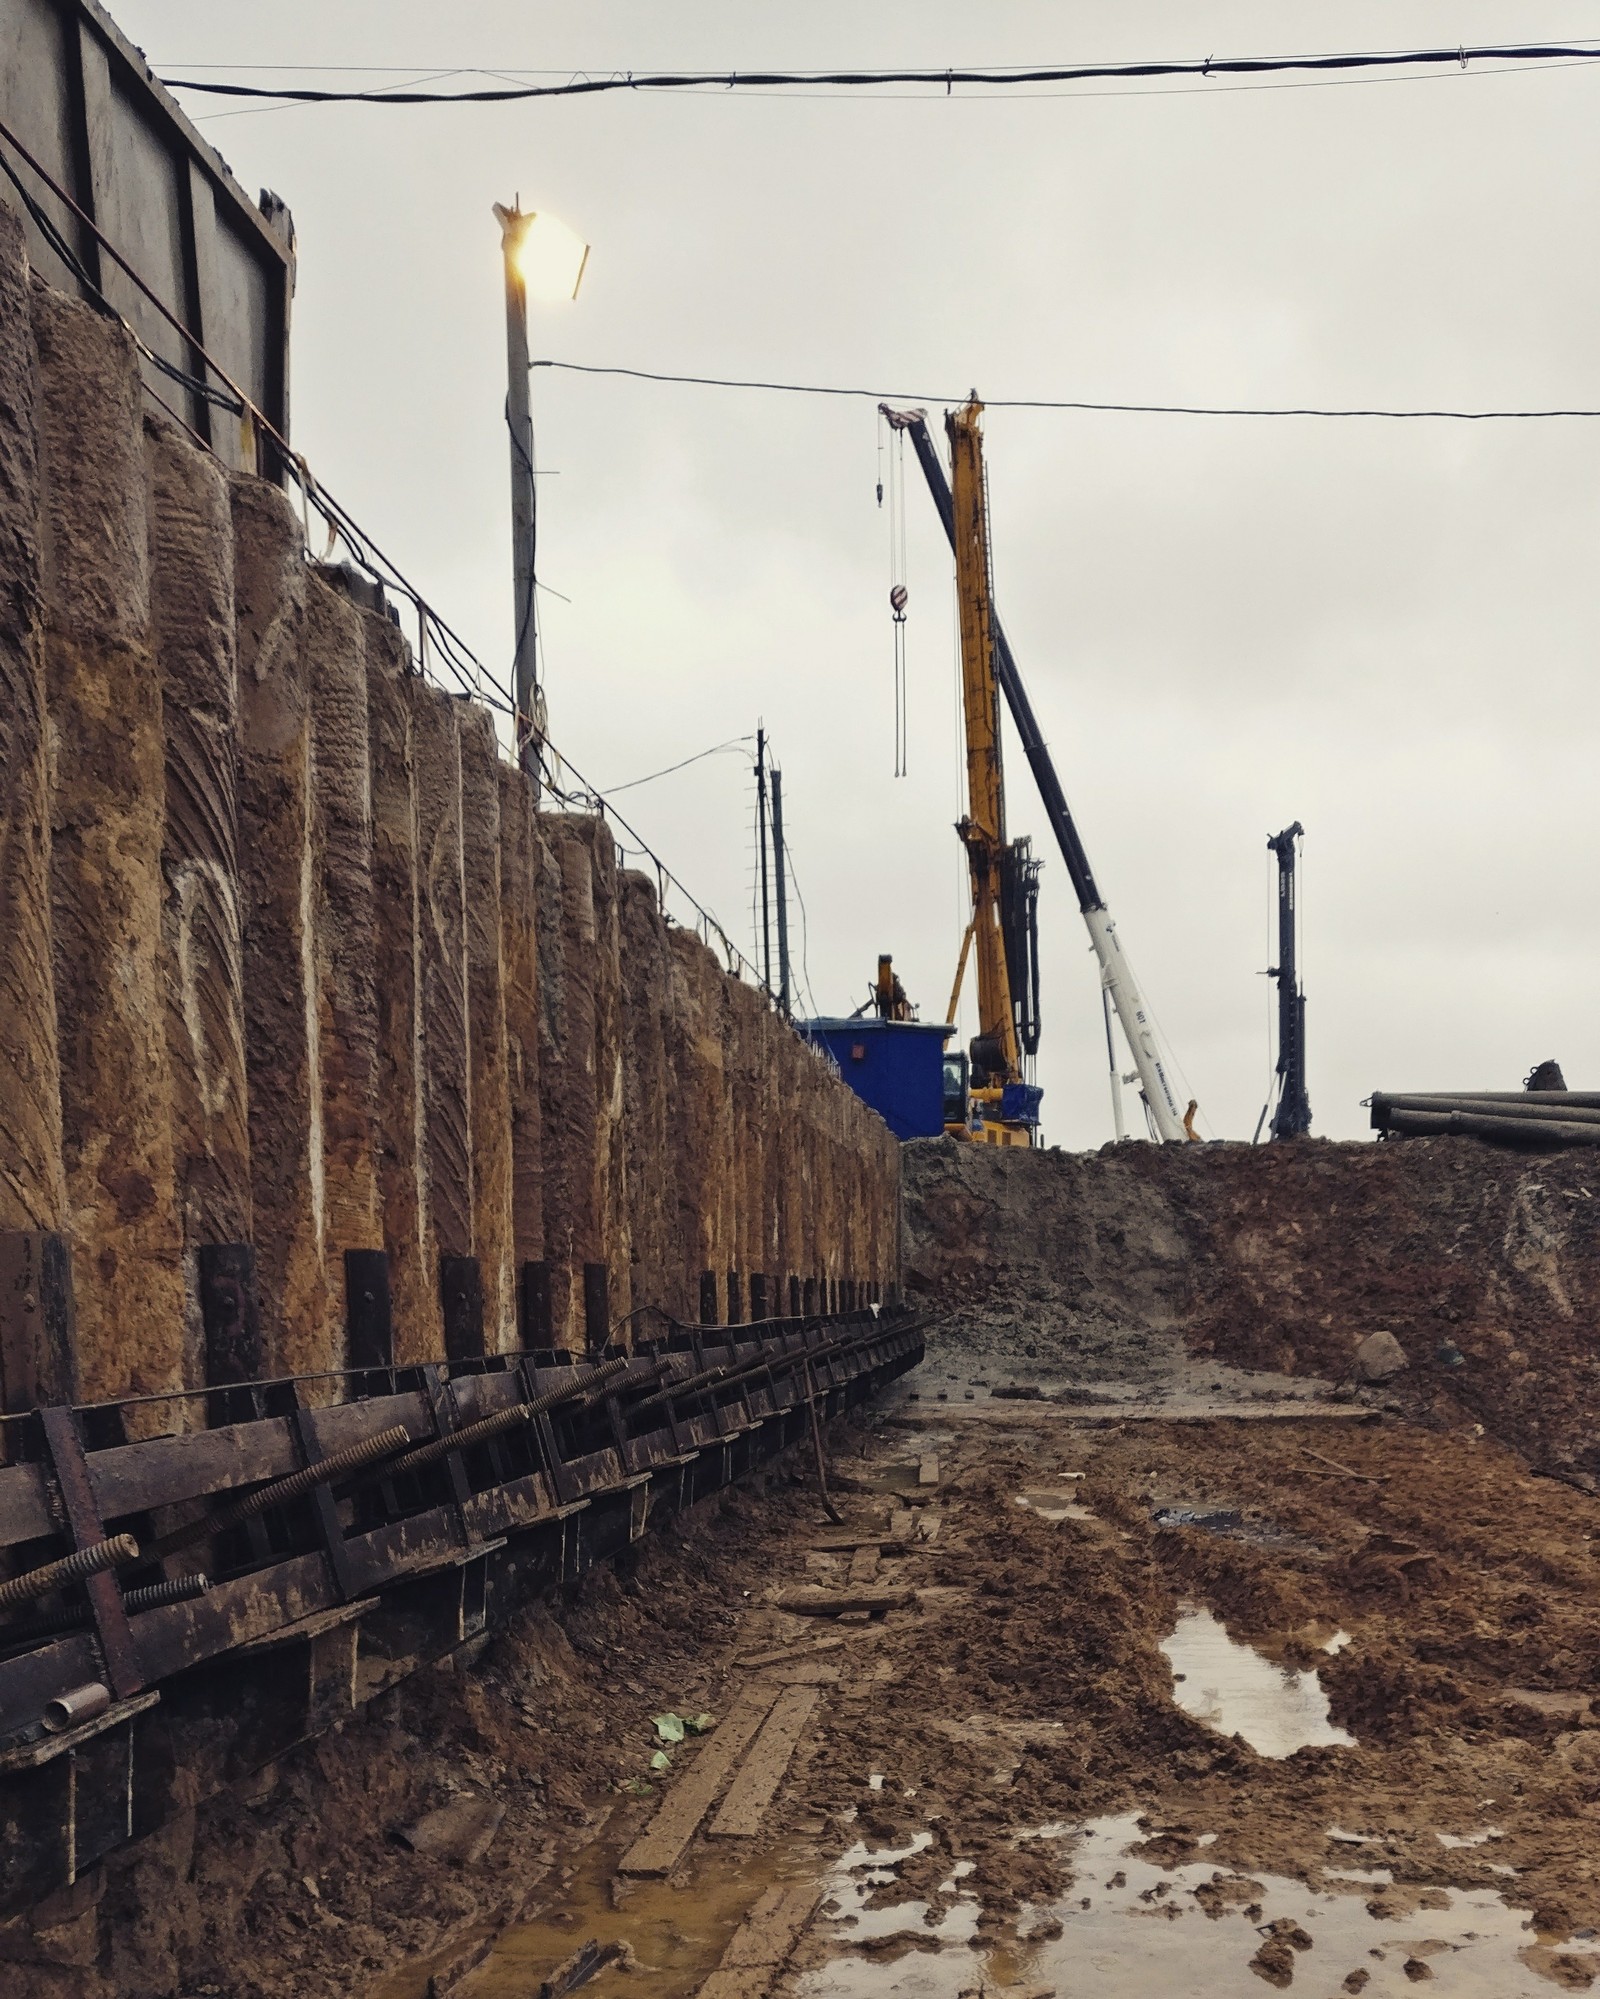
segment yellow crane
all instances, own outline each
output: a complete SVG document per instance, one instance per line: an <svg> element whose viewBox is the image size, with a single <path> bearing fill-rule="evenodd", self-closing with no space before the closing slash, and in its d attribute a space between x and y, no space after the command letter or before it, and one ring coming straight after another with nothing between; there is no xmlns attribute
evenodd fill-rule
<svg viewBox="0 0 1600 1999"><path fill-rule="evenodd" d="M1023 1060L1036 1053L1038 1035L1037 866L1027 840L1006 842L998 720L1000 694L1004 697L1079 904L1100 969L1116 1137L1124 1138L1120 1069L1111 1027L1115 1016L1128 1046L1151 1137L1163 1142L1195 1141L1195 1101L1181 1114L1149 1010L1093 871L992 600L981 427L982 406L975 394L964 407L945 416L953 473L948 483L923 411L878 407L891 428L908 433L956 557L970 808L960 827L972 876L973 916L963 945L949 1014L953 1024L968 957L976 945L979 965L980 1032L971 1049L972 1108L964 1126L946 1126L993 1143L1032 1143L1040 1094L1023 1076ZM947 1056L947 1096L960 1101L966 1078L948 1074L968 1058Z"/></svg>
<svg viewBox="0 0 1600 1999"><path fill-rule="evenodd" d="M1032 1040L1038 1040L1030 991L1038 964L1032 929L1037 870L1028 841L1007 842L986 487L982 456L981 403L975 397L945 418L951 458L951 488L966 753L967 811L957 827L969 864L973 912L962 942L946 1020L954 1025L969 958L976 960L979 1029L970 1046L970 1117L947 1128L989 1143L1026 1146L1034 1142L1039 1094L1025 1079L1023 1032L1032 1022Z"/></svg>

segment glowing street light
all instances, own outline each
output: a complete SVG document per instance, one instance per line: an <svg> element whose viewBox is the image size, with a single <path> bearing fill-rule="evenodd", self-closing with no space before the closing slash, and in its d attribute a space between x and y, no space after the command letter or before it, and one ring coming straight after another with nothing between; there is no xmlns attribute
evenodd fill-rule
<svg viewBox="0 0 1600 1999"><path fill-rule="evenodd" d="M537 674L536 539L537 498L533 459L527 308L529 297L546 304L575 299L588 259L588 247L572 229L549 214L521 211L519 200L509 209L497 204L493 210L501 226L506 296L508 377L507 414L510 450L516 635L513 672L517 761L533 778L537 794L539 759L546 727L545 705Z"/></svg>

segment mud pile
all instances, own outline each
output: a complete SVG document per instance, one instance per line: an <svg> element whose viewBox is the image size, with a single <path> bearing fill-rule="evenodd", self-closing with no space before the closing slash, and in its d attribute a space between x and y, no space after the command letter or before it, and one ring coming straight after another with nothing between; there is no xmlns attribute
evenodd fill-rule
<svg viewBox="0 0 1600 1999"><path fill-rule="evenodd" d="M971 1349L1095 1375L1127 1372L1140 1351L1179 1331L1191 1352L1248 1367L1341 1380L1351 1374L1356 1346L1376 1330L1393 1334L1410 1364L1381 1391L1415 1416L1435 1423L1479 1422L1541 1464L1599 1474L1600 1172L1583 1151L1528 1155L1457 1137L1377 1145L1310 1140L1277 1146L1108 1147L1095 1154L1031 1153L923 1140L904 1149L907 1280L912 1289L963 1310L959 1336Z"/></svg>

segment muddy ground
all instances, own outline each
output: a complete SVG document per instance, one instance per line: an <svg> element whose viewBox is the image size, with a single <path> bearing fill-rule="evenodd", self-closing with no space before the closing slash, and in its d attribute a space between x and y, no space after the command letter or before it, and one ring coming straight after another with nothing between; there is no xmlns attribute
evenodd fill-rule
<svg viewBox="0 0 1600 1999"><path fill-rule="evenodd" d="M1077 1878L1089 1846L1017 1835L1135 1814L1119 1870L1155 1866L1160 1908L1186 1909L1238 1977L1224 1992L1267 1982L1330 1994L1410 1963L1455 1991L1448 1955L1383 1955L1391 1930L1436 1923L1440 1953L1457 1948L1440 1907L1469 1890L1505 1898L1525 1974L1580 1990L1597 1964L1584 1934L1600 1926L1600 1729L1591 1702L1600 1656L1591 1542L1600 1504L1528 1472L1490 1437L1432 1434L1398 1418L1150 1422L992 1396L961 1354L960 1326L889 1411L833 1436L836 1499L855 1528L883 1531L909 1496L938 1535L883 1565L920 1598L879 1621L840 1627L820 1711L756 1840L697 1843L672 1891L612 1890L614 1860L673 1778L650 1772L657 1713L725 1710L748 1674L734 1659L820 1633L771 1601L795 1583L843 1583L842 1559L814 1549L831 1533L803 1460L667 1532L626 1576L595 1575L570 1600L531 1612L469 1669L424 1675L242 1797L215 1806L108 1876L96 1901L44 1940L68 1960L53 1971L8 1966L8 1995L213 1993L235 1999L322 1999L322 1995L524 1994L590 1933L630 1944L636 1969L608 1969L594 1990L664 1999L696 1991L747 1907L771 1879L816 1877L838 1890L800 1944L785 1993L960 1992L969 1962L986 1963L990 1991L1052 1989L1050 1951L1101 1879ZM1211 1606L1235 1636L1290 1667L1319 1669L1335 1723L1356 1741L1272 1760L1180 1711L1164 1640L1187 1603ZM463 1794L495 1799L507 1812L485 1856L461 1866L411 1854L394 1835L423 1811ZM849 1848L908 1848L930 1837L872 1887L854 1924L832 1920L854 1876L828 1874ZM1325 1939L1317 1915L1291 1925L1309 1952L1270 1934L1273 1881L1295 1882L1345 1920ZM1238 1528L1162 1527L1154 1512L1180 1506L1236 1510ZM1018 1495L1066 1493L1089 1517L1047 1518ZM494 1933L543 1912L473 1972ZM938 1455L938 1487L915 1484L928 1452ZM107 1980L82 1969L99 1934ZM1319 1650L1335 1626L1350 1635L1337 1657Z"/></svg>
<svg viewBox="0 0 1600 1999"><path fill-rule="evenodd" d="M1107 1146L1097 1153L1024 1152L923 1140L904 1148L907 1282L920 1301L963 1308L969 1350L1104 1375L1160 1364L1182 1350L1250 1368L1337 1380L1348 1372L1356 1343L1379 1329L1397 1337L1411 1365L1386 1391L1416 1421L1436 1428L1480 1423L1534 1462L1596 1483L1600 1457L1600 1163L1587 1148L1528 1153L1460 1137L1396 1142Z"/></svg>

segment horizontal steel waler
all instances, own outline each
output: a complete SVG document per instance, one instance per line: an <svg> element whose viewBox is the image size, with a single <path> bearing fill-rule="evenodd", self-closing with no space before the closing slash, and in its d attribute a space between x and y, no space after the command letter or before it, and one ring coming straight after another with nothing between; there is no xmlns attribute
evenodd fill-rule
<svg viewBox="0 0 1600 1999"><path fill-rule="evenodd" d="M0 1911L28 1906L116 1847L317 1733L421 1665L487 1633L528 1599L631 1546L651 1518L683 1509L808 1436L813 1408L824 1419L864 1400L923 1358L923 1320L873 1308L836 1317L669 1329L664 1338L589 1358L545 1351L251 1384L0 1418L0 1548L11 1573L12 1608L0 1611Z"/></svg>

